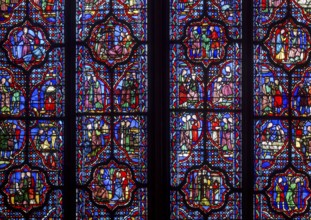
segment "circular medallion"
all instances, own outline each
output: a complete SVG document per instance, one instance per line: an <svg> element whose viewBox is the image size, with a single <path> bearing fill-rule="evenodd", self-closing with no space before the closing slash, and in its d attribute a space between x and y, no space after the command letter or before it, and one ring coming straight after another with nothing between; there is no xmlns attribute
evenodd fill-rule
<svg viewBox="0 0 311 220"><path fill-rule="evenodd" d="M228 42L225 32L225 28L221 25L217 23L211 22L208 18L204 17L202 20L190 23L190 24L186 29L186 37L183 42L187 49L187 56L192 62L199 63L203 64L206 68L212 63L218 62L225 57L225 52L226 54L225 47Z"/></svg>
<svg viewBox="0 0 311 220"><path fill-rule="evenodd" d="M126 25L117 21L116 21L114 17L109 17L105 22L95 26L91 32L90 37L88 43L96 60L103 62L107 65L111 67L128 59L130 55L135 44L135 40L131 34L130 28Z"/></svg>
<svg viewBox="0 0 311 220"><path fill-rule="evenodd" d="M7 197L8 204L17 209L19 209L26 213L35 208L39 207L43 205L46 199L47 193L50 188L46 181L45 174L37 170L31 168L27 165L25 165L20 168L12 170L9 174L8 179L8 183L4 186L3 191Z"/></svg>
<svg viewBox="0 0 311 220"><path fill-rule="evenodd" d="M99 205L103 205L107 206L111 211L120 206L123 206L129 203L132 197L132 194L135 188L136 188L134 180L133 181L131 170L127 167L123 165L118 164L114 161L110 161L109 164L97 167L93 173L92 180L88 187L92 193L92 197L95 203Z"/></svg>
<svg viewBox="0 0 311 220"><path fill-rule="evenodd" d="M271 184L270 188L267 191L270 201L271 206L276 210L284 214L290 218L295 214L299 214L304 212L308 206L309 200L311 196L311 191L309 187L309 181L306 175L299 173L295 172L293 169L289 168L283 173L279 173L272 177L270 184Z"/></svg>
<svg viewBox="0 0 311 220"><path fill-rule="evenodd" d="M226 184L225 177L223 173L218 171L212 170L206 165L199 168L191 170L187 175L186 182L182 188L182 191L185 195L185 200L188 205L193 208L197 208L206 213L207 213L214 209L217 209L223 206L226 200L226 196L229 191L229 187Z"/></svg>
<svg viewBox="0 0 311 220"><path fill-rule="evenodd" d="M8 38L4 43L4 47L8 54L8 57L10 61L28 71L34 66L41 64L44 59L45 59L47 50L50 48L50 43L47 39L43 30L39 27L33 26L30 22L26 21L25 23L18 27L13 28L9 33Z"/></svg>

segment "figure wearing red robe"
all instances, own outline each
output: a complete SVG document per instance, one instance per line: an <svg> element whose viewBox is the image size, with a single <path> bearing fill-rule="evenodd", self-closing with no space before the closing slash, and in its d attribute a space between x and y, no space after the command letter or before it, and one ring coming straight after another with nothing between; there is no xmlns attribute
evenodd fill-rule
<svg viewBox="0 0 311 220"><path fill-rule="evenodd" d="M46 10L48 13L52 13L54 8L54 1L56 0L47 0L47 3Z"/></svg>
<svg viewBox="0 0 311 220"><path fill-rule="evenodd" d="M131 103L130 101L131 107L132 109L136 109L139 103L139 83L138 81L135 73L132 73L132 79L131 77L132 82L131 89Z"/></svg>
<svg viewBox="0 0 311 220"><path fill-rule="evenodd" d="M17 128L15 124L13 126L15 136L14 143L14 149L18 149L18 144L20 139L21 131L21 130Z"/></svg>
<svg viewBox="0 0 311 220"><path fill-rule="evenodd" d="M45 103L45 107L46 111L55 111L56 106L55 105L55 98L51 96L48 96L46 99Z"/></svg>
<svg viewBox="0 0 311 220"><path fill-rule="evenodd" d="M187 102L187 92L188 94L186 87L186 77L187 71L184 69L183 68L181 75L179 77L179 105L182 105Z"/></svg>
<svg viewBox="0 0 311 220"><path fill-rule="evenodd" d="M302 139L303 131L301 128L297 128L296 131L296 138Z"/></svg>
<svg viewBox="0 0 311 220"><path fill-rule="evenodd" d="M277 89L275 96L276 94L275 98L274 105L277 109L278 108L282 107L282 99L281 92L278 90Z"/></svg>
<svg viewBox="0 0 311 220"><path fill-rule="evenodd" d="M121 174L122 184L122 190L125 195L125 199L129 198L128 197L126 188L128 187L129 181L128 183L127 173L125 171L121 171L120 174Z"/></svg>
<svg viewBox="0 0 311 220"><path fill-rule="evenodd" d="M261 6L263 10L266 10L267 8L267 0L262 0L262 2Z"/></svg>
<svg viewBox="0 0 311 220"><path fill-rule="evenodd" d="M193 125L192 126L192 140L193 142L197 142L199 138L198 131L200 127L200 122L198 121L194 121Z"/></svg>
<svg viewBox="0 0 311 220"><path fill-rule="evenodd" d="M56 163L55 156L51 153L47 156L47 160L48 166L49 166L54 169L55 167L56 169Z"/></svg>
<svg viewBox="0 0 311 220"><path fill-rule="evenodd" d="M30 173L26 175L28 175L28 180L29 186L28 191L29 199L30 201L35 199L35 185L36 187L35 181L33 176Z"/></svg>
<svg viewBox="0 0 311 220"><path fill-rule="evenodd" d="M280 205L284 206L285 199L285 195L284 190L285 190L285 186L282 181L282 178L279 178L278 182L275 189L277 195L276 196L276 202L279 209L280 207Z"/></svg>
<svg viewBox="0 0 311 220"><path fill-rule="evenodd" d="M50 83L46 90L45 105L45 110L48 111L55 111L56 107L56 102L55 104L56 98L55 99L56 94L55 96L56 89L52 83Z"/></svg>
<svg viewBox="0 0 311 220"><path fill-rule="evenodd" d="M283 100L282 96L281 87L278 83L277 79L275 82L274 92L275 92L274 96L275 94L274 99L274 107L277 108L281 108L283 104Z"/></svg>
<svg viewBox="0 0 311 220"><path fill-rule="evenodd" d="M40 44L40 40L38 36L38 32L34 37L34 49L36 49Z"/></svg>
<svg viewBox="0 0 311 220"><path fill-rule="evenodd" d="M213 188L213 195L212 200L214 204L217 203L218 203L216 196L219 192L219 188L220 188L218 181L216 181L218 180L214 181L212 188Z"/></svg>
<svg viewBox="0 0 311 220"><path fill-rule="evenodd" d="M211 44L211 49L213 52L213 57L216 58L219 56L220 41L218 32L216 31L214 26L211 26L210 28L211 34L210 32Z"/></svg>
<svg viewBox="0 0 311 220"><path fill-rule="evenodd" d="M185 103L186 101L187 103L187 92L185 87L184 84L181 84L179 87L179 105L181 105Z"/></svg>
<svg viewBox="0 0 311 220"><path fill-rule="evenodd" d="M218 48L219 48L220 44L219 43L219 37L217 32L213 29L213 31L211 33L211 37L212 41L211 48L215 48L213 49Z"/></svg>

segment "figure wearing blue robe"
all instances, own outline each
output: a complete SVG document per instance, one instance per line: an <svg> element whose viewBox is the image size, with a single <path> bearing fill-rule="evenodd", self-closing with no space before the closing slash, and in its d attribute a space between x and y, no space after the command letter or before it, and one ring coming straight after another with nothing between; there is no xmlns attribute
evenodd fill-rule
<svg viewBox="0 0 311 220"><path fill-rule="evenodd" d="M113 198L110 200L115 201L117 201L122 200L123 196L122 183L122 179L120 178L120 174L121 173L117 172L114 184L114 189L115 187Z"/></svg>
<svg viewBox="0 0 311 220"><path fill-rule="evenodd" d="M304 207L303 194L303 182L300 182L300 180L297 184L297 194L296 198L297 198L295 202L296 202L297 208L300 209Z"/></svg>
<svg viewBox="0 0 311 220"><path fill-rule="evenodd" d="M108 192L111 192L112 188L112 181L110 179L109 171L110 170L106 169L104 171L103 177L104 181L103 182L105 187Z"/></svg>
<svg viewBox="0 0 311 220"><path fill-rule="evenodd" d="M298 31L298 35L300 38L300 44L298 45L302 50L303 52L306 48L307 44L306 37L305 33L299 30Z"/></svg>

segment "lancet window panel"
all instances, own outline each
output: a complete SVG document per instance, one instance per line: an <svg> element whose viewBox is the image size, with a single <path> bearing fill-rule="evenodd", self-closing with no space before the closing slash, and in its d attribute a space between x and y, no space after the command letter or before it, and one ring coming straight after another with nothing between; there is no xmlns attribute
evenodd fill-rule
<svg viewBox="0 0 311 220"><path fill-rule="evenodd" d="M310 115L309 69L310 37L309 14L310 2L294 0L290 1L270 1L256 0L254 4L254 46L254 104L254 156L254 213L253 217L257 219L274 218L287 219L291 218L300 219L310 218L310 209L309 205L310 199L309 142L311 129L309 121Z"/></svg>
<svg viewBox="0 0 311 220"><path fill-rule="evenodd" d="M47 2L31 0L27 1L17 0L1 1L0 26L0 94L0 185L1 195L0 216L4 219L22 219L63 218L64 168L64 148L65 138L64 134L65 118L65 65L64 2L56 0Z"/></svg>
<svg viewBox="0 0 311 220"><path fill-rule="evenodd" d="M242 1L185 1L171 0L169 7L170 14L169 19L169 41L170 119L170 219L190 218L199 219L207 218L216 219L221 218L240 219L242 214L242 142L241 138L242 126L241 114L242 110L242 43Z"/></svg>
<svg viewBox="0 0 311 220"><path fill-rule="evenodd" d="M149 56L147 39L148 35L147 7L148 3L146 0L112 0L90 1L78 0L76 4L76 104L76 126L77 130L76 147L76 182L77 186L76 201L76 215L77 219L92 218L119 219L123 218L148 219L148 145L148 114L149 108L148 93L149 83L148 74Z"/></svg>

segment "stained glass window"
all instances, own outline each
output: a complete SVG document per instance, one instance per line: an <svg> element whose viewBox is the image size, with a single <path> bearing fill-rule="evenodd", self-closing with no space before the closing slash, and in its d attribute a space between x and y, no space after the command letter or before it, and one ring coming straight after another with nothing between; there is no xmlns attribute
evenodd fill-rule
<svg viewBox="0 0 311 220"><path fill-rule="evenodd" d="M241 187L241 158L241 134L242 130L241 123L241 80L242 68L241 64L242 47L241 43L242 33L241 1L196 0L192 1L170 0L169 34L170 40L170 54L169 58L170 66L170 174L170 219L202 219L207 216L213 219L236 219L241 218L241 205L242 195L239 191Z"/></svg>
<svg viewBox="0 0 311 220"><path fill-rule="evenodd" d="M148 163L148 134L147 130L148 124L148 55L147 32L147 0L104 0L96 1L78 0L76 4L76 38L77 42L76 53L76 125L77 129L76 166L76 180L77 188L76 215L78 219L147 219L148 211L147 207L148 201L147 181Z"/></svg>
<svg viewBox="0 0 311 220"><path fill-rule="evenodd" d="M47 1L35 0L24 1L20 0L1 1L0 22L0 40L1 44L0 55L0 173L1 192L0 197L0 219L46 219L63 218L63 192L64 184L63 180L64 154L64 121L65 113L64 109L65 95L64 79L65 75L64 26L64 2L60 0Z"/></svg>
<svg viewBox="0 0 311 220"><path fill-rule="evenodd" d="M311 2L307 0L280 0L274 1L254 0L254 28L253 37L254 43L253 47L254 59L254 135L254 211L253 218L258 219L283 219L287 218L304 219L310 219L309 203L311 195L310 184L310 136L311 132L310 119L310 109L311 101L309 52L310 54L310 10Z"/></svg>
<svg viewBox="0 0 311 220"><path fill-rule="evenodd" d="M243 219L310 219L311 175L311 69L309 55L311 51L311 0L168 0L76 0L0 0L0 219Z"/></svg>

